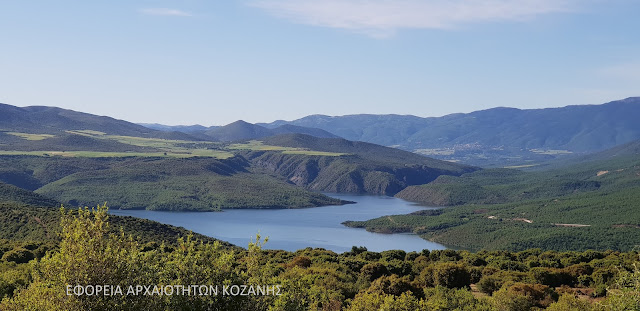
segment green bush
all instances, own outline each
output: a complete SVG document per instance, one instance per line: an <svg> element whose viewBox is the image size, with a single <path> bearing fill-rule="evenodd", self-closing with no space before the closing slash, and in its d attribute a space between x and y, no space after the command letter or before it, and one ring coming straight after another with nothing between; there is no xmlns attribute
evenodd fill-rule
<svg viewBox="0 0 640 311"><path fill-rule="evenodd" d="M2 257L2 260L9 262L22 263L26 263L30 261L35 258L35 255L30 251L26 249L22 248L18 248L11 250L4 253Z"/></svg>

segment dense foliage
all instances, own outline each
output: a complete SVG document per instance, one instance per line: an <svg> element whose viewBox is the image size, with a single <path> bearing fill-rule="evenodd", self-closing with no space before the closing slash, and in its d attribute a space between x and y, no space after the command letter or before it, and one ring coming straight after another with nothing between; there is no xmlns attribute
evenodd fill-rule
<svg viewBox="0 0 640 311"><path fill-rule="evenodd" d="M234 157L227 159L218 159L202 157L184 159L174 158L75 158L20 156L0 156L0 180L4 181L72 205L97 205L106 201L115 208L129 209L133 208L140 209L208 211L223 208L293 208L340 204L345 202L297 187L268 174L251 172L250 164L243 157ZM95 202L95 197L99 197L105 201Z"/></svg>
<svg viewBox="0 0 640 311"><path fill-rule="evenodd" d="M54 248L50 244L2 241L0 267L0 310L306 310L527 310L537 308L552 310L635 310L640 309L638 252L621 253L612 251L558 252L533 249L517 253L501 251L471 253L455 250L411 252L398 251L370 252L362 247L355 247L349 252L338 254L321 249L305 249L294 252L261 250L264 241L258 237L245 251L226 247L217 242L205 243L189 237L181 238L174 248L160 243L142 245L123 231L112 230L105 208L101 207L95 210L63 211L61 240ZM100 284L126 287L137 284L150 285L279 285L281 295L142 295L67 295L67 285L96 285Z"/></svg>
<svg viewBox="0 0 640 311"><path fill-rule="evenodd" d="M13 202L0 202L0 239L4 239L3 243L9 241L20 241L30 243L35 241L56 243L59 239L61 215L57 209L49 207L39 207ZM190 234L205 242L216 242L216 239L198 234L193 234L185 229L148 220L127 216L121 216L111 215L110 220L114 234L122 228L127 234L135 236L140 244L164 242L171 245L175 244L178 238L185 237ZM219 242L226 246L232 246L226 242Z"/></svg>
<svg viewBox="0 0 640 311"><path fill-rule="evenodd" d="M423 196L429 200L461 205L433 211L425 211L408 215L387 216L362 222L348 222L347 225L378 232L415 232L427 239L454 246L470 249L491 249L522 250L539 247L544 249L565 250L610 249L624 251L632 250L640 240L640 219L637 214L640 207L640 161L636 155L622 156L604 161L595 161L548 171L528 173L504 169L483 170L458 177L448 176L442 177L430 184L405 189L397 196L419 200Z"/></svg>

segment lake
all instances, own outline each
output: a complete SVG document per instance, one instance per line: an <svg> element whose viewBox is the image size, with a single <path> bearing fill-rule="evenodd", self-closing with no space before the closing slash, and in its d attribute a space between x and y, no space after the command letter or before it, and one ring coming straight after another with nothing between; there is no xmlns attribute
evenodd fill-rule
<svg viewBox="0 0 640 311"><path fill-rule="evenodd" d="M351 246L365 246L368 250L377 252L394 249L401 249L407 251L420 251L424 249L445 249L446 247L437 243L427 241L413 234L385 234L368 232L363 229L346 227L340 223L349 220L366 220L386 215L405 214L425 209L426 208L394 197L362 195L329 194L330 196L358 203L339 206L328 206L299 209L227 209L222 212L172 212L137 210L111 210L110 214L138 217L185 228L189 230L235 244L246 248L251 238L255 239L257 233L270 238L265 245L265 249L281 249L292 251L308 247L328 249L339 253L351 250Z"/></svg>

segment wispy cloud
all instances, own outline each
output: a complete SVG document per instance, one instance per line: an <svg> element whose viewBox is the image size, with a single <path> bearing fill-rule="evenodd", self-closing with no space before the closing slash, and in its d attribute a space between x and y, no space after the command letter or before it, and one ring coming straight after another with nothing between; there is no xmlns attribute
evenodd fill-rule
<svg viewBox="0 0 640 311"><path fill-rule="evenodd" d="M146 8L144 9L140 9L139 12L146 15L165 16L189 17L193 16L192 14L181 10L176 9L164 8Z"/></svg>
<svg viewBox="0 0 640 311"><path fill-rule="evenodd" d="M382 36L389 35L400 29L451 29L461 24L481 22L502 21L523 21L545 14L571 11L576 0L395 0L251 0L248 5L263 9L276 16L299 23L325 27L338 28L361 32L376 36Z"/></svg>

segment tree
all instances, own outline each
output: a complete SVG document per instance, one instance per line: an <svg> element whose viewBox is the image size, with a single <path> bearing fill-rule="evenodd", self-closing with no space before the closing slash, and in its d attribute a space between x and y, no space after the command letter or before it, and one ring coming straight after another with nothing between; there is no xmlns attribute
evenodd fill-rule
<svg viewBox="0 0 640 311"><path fill-rule="evenodd" d="M601 304L604 310L610 311L635 310L640 310L640 269L637 263L632 266L634 266L633 271L621 271L616 278L612 287L608 289L607 299Z"/></svg>
<svg viewBox="0 0 640 311"><path fill-rule="evenodd" d="M549 311L588 311L593 310L592 305L588 301L578 298L571 294L565 294L561 295L557 302L551 304L546 310Z"/></svg>
<svg viewBox="0 0 640 311"><path fill-rule="evenodd" d="M22 248L18 248L5 252L3 256L2 255L2 260L10 262L21 263L26 263L35 258L35 255L29 250Z"/></svg>
<svg viewBox="0 0 640 311"><path fill-rule="evenodd" d="M449 288L460 288L470 286L471 275L464 265L450 262L440 262L428 267L421 273L419 278L423 286L443 286Z"/></svg>

